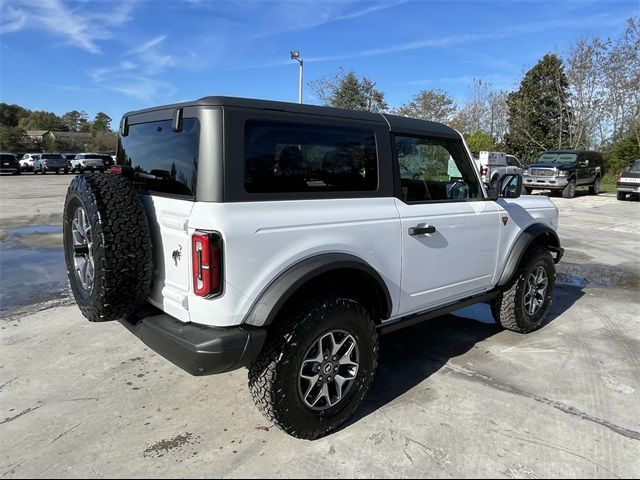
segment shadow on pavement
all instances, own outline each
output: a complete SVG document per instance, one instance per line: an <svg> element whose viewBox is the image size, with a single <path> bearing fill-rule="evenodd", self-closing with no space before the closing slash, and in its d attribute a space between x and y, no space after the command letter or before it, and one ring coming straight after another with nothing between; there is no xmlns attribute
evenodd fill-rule
<svg viewBox="0 0 640 480"><path fill-rule="evenodd" d="M390 403L410 390L439 370L452 358L460 356L471 350L478 343L502 331L498 325L485 323L452 315L447 315L381 337L379 365L375 380L365 401L347 424L352 424ZM558 285L547 321L543 324L543 329L570 308L579 299L584 295L582 287L566 285Z"/></svg>

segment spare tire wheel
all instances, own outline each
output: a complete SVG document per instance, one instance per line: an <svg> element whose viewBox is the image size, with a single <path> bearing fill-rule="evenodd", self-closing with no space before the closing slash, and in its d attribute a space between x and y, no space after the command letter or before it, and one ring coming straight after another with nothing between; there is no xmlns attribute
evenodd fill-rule
<svg viewBox="0 0 640 480"><path fill-rule="evenodd" d="M82 314L91 321L106 321L122 319L133 313L149 294L152 276L152 247L148 221L140 198L133 183L122 175L110 174L77 175L71 182L67 192L63 216L63 236L66 266L71 289Z"/></svg>

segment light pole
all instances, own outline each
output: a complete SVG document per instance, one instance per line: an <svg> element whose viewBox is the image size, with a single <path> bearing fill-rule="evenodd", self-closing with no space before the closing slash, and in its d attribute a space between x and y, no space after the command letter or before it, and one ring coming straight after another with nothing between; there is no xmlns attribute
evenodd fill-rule
<svg viewBox="0 0 640 480"><path fill-rule="evenodd" d="M303 61L300 57L300 52L297 50L293 50L289 53L291 54L291 59L294 60L298 61L299 65L299 103L302 104L302 100L303 78Z"/></svg>

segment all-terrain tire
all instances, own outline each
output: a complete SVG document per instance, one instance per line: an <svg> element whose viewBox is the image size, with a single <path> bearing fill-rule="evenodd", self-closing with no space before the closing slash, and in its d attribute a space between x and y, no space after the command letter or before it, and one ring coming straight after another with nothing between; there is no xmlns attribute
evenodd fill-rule
<svg viewBox="0 0 640 480"><path fill-rule="evenodd" d="M600 178L601 177L597 176L594 181L594 183L590 186L589 187L589 191L590 195L598 195L600 191Z"/></svg>
<svg viewBox="0 0 640 480"><path fill-rule="evenodd" d="M69 282L76 301L83 315L91 321L108 321L124 318L134 312L136 308L149 294L152 280L152 247L148 222L141 200L133 184L123 176L112 174L77 175L70 183L66 197L63 218L63 234L65 257ZM85 210L89 225L92 242L89 249L94 262L94 275L92 287L88 289L83 286L75 266L76 251L74 245L72 226L74 216L81 207Z"/></svg>
<svg viewBox="0 0 640 480"><path fill-rule="evenodd" d="M556 273L554 263L548 249L534 244L525 254L519 265L513 280L506 285L498 296L491 302L491 308L495 321L504 328L519 333L529 333L539 328L547 316L549 311L554 290ZM528 278L539 266L544 268L548 281L543 304L533 315L529 315L525 308L524 300Z"/></svg>
<svg viewBox="0 0 640 480"><path fill-rule="evenodd" d="M570 199L575 197L576 189L577 187L576 180L571 180L564 188L562 191L562 197L565 198Z"/></svg>
<svg viewBox="0 0 640 480"><path fill-rule="evenodd" d="M617 200L625 200L626 198L626 192L617 191Z"/></svg>
<svg viewBox="0 0 640 480"><path fill-rule="evenodd" d="M337 296L310 300L295 308L269 335L261 353L249 367L249 388L256 406L268 419L285 432L295 437L305 439L316 439L336 429L352 415L364 399L374 378L378 360L378 332L369 312L354 300ZM299 374L305 355L316 341L325 334L335 330L347 331L355 339L359 350L359 368L353 384L337 404L325 410L313 410L305 404L299 391Z"/></svg>

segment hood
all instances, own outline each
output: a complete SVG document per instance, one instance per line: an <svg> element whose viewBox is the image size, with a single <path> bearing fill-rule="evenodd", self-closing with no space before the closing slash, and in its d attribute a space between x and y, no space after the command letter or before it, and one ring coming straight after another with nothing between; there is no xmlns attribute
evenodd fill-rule
<svg viewBox="0 0 640 480"><path fill-rule="evenodd" d="M525 166L525 168L557 168L560 170L569 170L576 167L576 163L567 163L563 164L555 163L534 163Z"/></svg>

